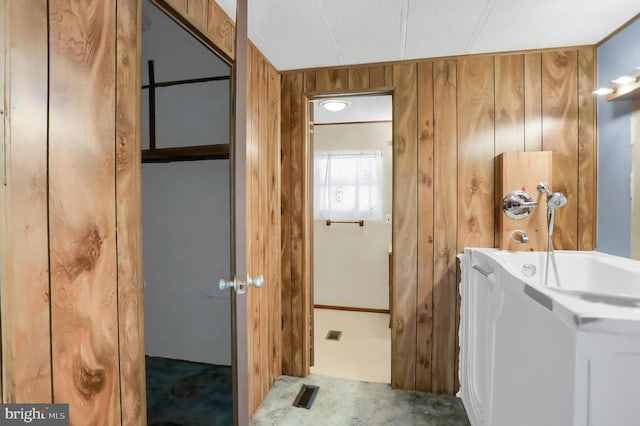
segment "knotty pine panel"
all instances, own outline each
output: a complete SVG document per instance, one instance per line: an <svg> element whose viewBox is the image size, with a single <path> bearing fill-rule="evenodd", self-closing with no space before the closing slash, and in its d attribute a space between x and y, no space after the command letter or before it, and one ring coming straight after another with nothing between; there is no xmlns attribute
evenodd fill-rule
<svg viewBox="0 0 640 426"><path fill-rule="evenodd" d="M116 226L115 201L115 45L116 4L111 2L94 1L79 7L70 1L54 0L49 2L50 49L49 126L49 200L52 356L54 401L69 402L71 423L100 424L116 424L121 422L118 334ZM86 33L94 36L86 39Z"/></svg>
<svg viewBox="0 0 640 426"><path fill-rule="evenodd" d="M409 389L415 388L416 362L416 320L417 284L417 174L417 66L414 62L394 66L394 81L396 89L393 110L394 123L393 130L393 182L399 190L393 192L393 210L395 217L392 225L393 265L393 304L391 308L392 316L392 357L391 382L393 387Z"/></svg>
<svg viewBox="0 0 640 426"><path fill-rule="evenodd" d="M596 250L596 236L595 232L596 226L597 198L595 188L597 188L596 106L593 101L593 88L596 84L596 62L594 49L581 47L578 51L578 201L578 221L577 250Z"/></svg>
<svg viewBox="0 0 640 426"><path fill-rule="evenodd" d="M553 174L554 186L551 190L563 192L567 196L568 202L556 215L553 243L556 249L577 250L578 210L578 175L579 171L578 156L578 85L577 50L542 52L542 80L543 150L548 151L553 151Z"/></svg>
<svg viewBox="0 0 640 426"><path fill-rule="evenodd" d="M525 151L542 151L542 80L541 57L541 53L526 53L524 56L524 86L525 116L524 120L525 130Z"/></svg>
<svg viewBox="0 0 640 426"><path fill-rule="evenodd" d="M509 55L495 57L495 71L494 75L495 95L495 155L510 151L521 151L525 150L524 89L524 55Z"/></svg>
<svg viewBox="0 0 640 426"><path fill-rule="evenodd" d="M2 368L4 375L4 390L3 401L11 403L48 403L52 401L51 386L51 358L50 341L47 186L47 2L42 0L29 0L24 2L6 1L1 2L0 46L6 46L10 49L0 56L0 73L7 71L6 82L1 73L0 134L2 138L2 181L3 189L0 193L0 208L4 217L0 222L1 253L2 353Z"/></svg>
<svg viewBox="0 0 640 426"><path fill-rule="evenodd" d="M455 341L456 277L456 244L458 220L457 209L457 175L452 172L457 170L458 161L456 97L457 82L457 62L453 60L440 60L434 62L434 160L434 223L438 225L434 232L433 320L433 339L431 392L440 393L451 393L453 388L455 356Z"/></svg>
<svg viewBox="0 0 640 426"><path fill-rule="evenodd" d="M433 188L434 174L433 162L434 158L433 75L433 62L425 62L418 64L418 209L418 236L417 256L418 260L417 281L417 310L416 314L417 324L416 369L416 390L427 391L431 389L431 356L433 348L432 336L433 314L434 216L434 192Z"/></svg>
<svg viewBox="0 0 640 426"><path fill-rule="evenodd" d="M462 251L464 247L490 247L494 245L494 159L495 143L494 134L495 130L494 113L494 58L487 56L462 58L458 60L457 99L458 131L458 238L457 251Z"/></svg>
<svg viewBox="0 0 640 426"><path fill-rule="evenodd" d="M140 112L141 99L139 92L141 85L141 68L134 65L141 62L141 29L138 25L141 21L141 4L133 0L120 0L117 4L117 39L116 134L116 196L118 280L119 340L122 425L146 425L146 401L144 337L144 325L142 271L142 244L140 208L141 204L141 186L139 178L141 171L140 128L141 119Z"/></svg>
<svg viewBox="0 0 640 426"><path fill-rule="evenodd" d="M283 374L292 374L293 369L292 364L294 346L292 342L292 277L291 273L292 269L292 252L291 223L293 216L291 209L291 197L292 187L291 170L292 166L291 153L291 75L283 75L281 81L281 103L280 132L281 154L280 166L281 180L280 189L281 193L280 200L281 205L280 209L281 223L280 232L281 238L280 243L281 269L281 340L282 370Z"/></svg>

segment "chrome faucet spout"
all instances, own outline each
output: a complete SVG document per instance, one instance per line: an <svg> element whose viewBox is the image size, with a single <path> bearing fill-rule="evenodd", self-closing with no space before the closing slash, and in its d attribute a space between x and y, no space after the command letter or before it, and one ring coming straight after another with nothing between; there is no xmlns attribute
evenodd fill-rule
<svg viewBox="0 0 640 426"><path fill-rule="evenodd" d="M525 231L519 229L514 231L513 231L511 235L511 239L517 242L519 242L523 244L527 244L529 242L529 238Z"/></svg>

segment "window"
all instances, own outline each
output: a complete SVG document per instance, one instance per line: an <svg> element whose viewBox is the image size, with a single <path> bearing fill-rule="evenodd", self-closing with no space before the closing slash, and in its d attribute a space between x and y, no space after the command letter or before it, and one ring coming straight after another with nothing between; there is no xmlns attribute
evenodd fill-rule
<svg viewBox="0 0 640 426"><path fill-rule="evenodd" d="M323 220L353 221L358 220L381 221L383 206L383 170L382 155L380 151L331 151L327 152L316 152L314 156L314 219Z"/></svg>

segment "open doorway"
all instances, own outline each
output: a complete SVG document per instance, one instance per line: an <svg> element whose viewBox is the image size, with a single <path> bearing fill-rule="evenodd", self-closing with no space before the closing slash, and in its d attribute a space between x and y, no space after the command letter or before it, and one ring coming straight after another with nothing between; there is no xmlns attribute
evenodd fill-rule
<svg viewBox="0 0 640 426"><path fill-rule="evenodd" d="M230 111L230 66L148 0L143 0L142 68L142 202L145 339L148 424L233 424L232 358L229 292L217 290L217 278L230 276L230 178L229 169Z"/></svg>
<svg viewBox="0 0 640 426"><path fill-rule="evenodd" d="M392 142L392 95L367 95L360 96L323 98L314 100L311 108L313 161L313 283L312 295L313 328L311 373L348 379L386 383L391 383L391 339L390 318L391 294L390 275L391 256L393 151ZM327 105L330 100L340 101L345 108L339 111L333 111L336 105Z"/></svg>

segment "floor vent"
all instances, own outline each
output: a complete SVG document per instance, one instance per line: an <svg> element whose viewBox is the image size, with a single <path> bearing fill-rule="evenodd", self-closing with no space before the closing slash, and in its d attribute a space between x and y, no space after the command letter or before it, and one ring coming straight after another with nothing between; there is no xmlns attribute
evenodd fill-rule
<svg viewBox="0 0 640 426"><path fill-rule="evenodd" d="M319 388L318 386L305 385L303 384L297 396L294 401L293 406L300 408L310 409L317 395Z"/></svg>
<svg viewBox="0 0 640 426"><path fill-rule="evenodd" d="M325 339L328 340L339 341L341 337L343 331L329 330L327 334Z"/></svg>

